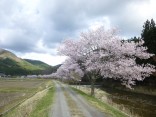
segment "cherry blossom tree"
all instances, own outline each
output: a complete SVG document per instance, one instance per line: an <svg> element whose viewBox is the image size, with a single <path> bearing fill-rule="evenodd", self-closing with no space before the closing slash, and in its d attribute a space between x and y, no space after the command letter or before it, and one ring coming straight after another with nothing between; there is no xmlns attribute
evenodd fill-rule
<svg viewBox="0 0 156 117"><path fill-rule="evenodd" d="M59 66L59 68L55 74L57 77L65 79L70 79L78 81L82 79L80 78L83 77L84 73L83 72L80 68L78 64L72 59L71 60L70 58L66 60L61 66L60 68Z"/></svg>
<svg viewBox="0 0 156 117"><path fill-rule="evenodd" d="M151 64L141 65L137 65L135 60L136 58L137 57L141 59L147 59L153 55L146 52L147 48L143 47L143 40L137 43L133 42L124 41L124 42L121 41L122 39L116 35L116 31L114 29L106 31L101 27L96 30L86 32L81 35L81 40L87 40L86 45L86 47L84 46L85 51L87 48L89 52L90 53L86 61L86 67L88 71L96 71L96 73L100 72L100 73L103 77L108 78L120 79L124 85L125 85L130 88L132 87L130 86L135 84L135 80L142 80L153 72L155 71L154 66L150 65Z"/></svg>
<svg viewBox="0 0 156 117"><path fill-rule="evenodd" d="M103 26L93 30L89 30L86 32L81 33L81 34L78 40L74 41L75 40L65 40L62 44L59 49L59 54L67 56L75 62L84 73L88 74L89 77L91 82L91 95L94 95L94 83L96 79L97 79L99 75L103 76L105 78L110 78L117 79L121 80L123 85L125 85L131 89L131 85L135 85L135 81L138 80L144 80L145 77L147 77L155 71L154 66L153 66L149 64L137 65L135 59L138 58L143 59L147 59L152 56L154 55L152 54L147 53L147 48L142 46L144 42L141 39L141 41L137 43L125 41L121 41L123 40L121 37L117 36L116 30L115 29L111 29L106 31Z"/></svg>

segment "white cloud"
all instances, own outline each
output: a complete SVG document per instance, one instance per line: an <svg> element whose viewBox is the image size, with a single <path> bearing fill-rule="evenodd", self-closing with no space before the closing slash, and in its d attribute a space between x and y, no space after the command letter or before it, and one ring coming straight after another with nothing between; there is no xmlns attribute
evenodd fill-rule
<svg viewBox="0 0 156 117"><path fill-rule="evenodd" d="M21 58L29 59L38 60L42 61L50 65L54 65L52 66L60 64L63 62L65 62L63 61L67 58L64 56L55 56L48 54L34 53L27 53L23 55L21 55Z"/></svg>
<svg viewBox="0 0 156 117"><path fill-rule="evenodd" d="M50 61L49 58L57 62L49 63L52 64L59 63L58 60L61 64L63 58L59 59L56 55L56 49L61 41L65 38L77 36L79 32L89 27L94 28L98 27L100 25L105 25L106 29L113 26L119 28L120 34L124 37L128 37L139 36L141 32L143 23L148 19L154 18L156 21L156 6L155 8L156 0L91 0L56 0L0 0L0 48L5 48L13 51L22 57L44 60L45 62ZM43 57L45 52L45 57Z"/></svg>
<svg viewBox="0 0 156 117"><path fill-rule="evenodd" d="M96 29L101 26L104 26L106 30L107 29L110 29L112 27L111 24L109 17L101 17L99 18L94 19L90 21L89 22L89 28L92 29Z"/></svg>

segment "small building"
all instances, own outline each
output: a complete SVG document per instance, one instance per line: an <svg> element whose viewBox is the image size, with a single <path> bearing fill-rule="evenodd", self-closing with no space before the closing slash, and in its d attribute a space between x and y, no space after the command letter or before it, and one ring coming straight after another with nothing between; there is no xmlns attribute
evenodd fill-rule
<svg viewBox="0 0 156 117"><path fill-rule="evenodd" d="M5 77L6 76L5 73L1 72L0 73L0 77Z"/></svg>

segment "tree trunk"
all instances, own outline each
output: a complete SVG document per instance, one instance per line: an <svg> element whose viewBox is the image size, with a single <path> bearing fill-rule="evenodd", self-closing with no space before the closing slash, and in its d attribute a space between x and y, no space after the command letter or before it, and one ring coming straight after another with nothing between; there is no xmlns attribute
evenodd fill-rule
<svg viewBox="0 0 156 117"><path fill-rule="evenodd" d="M76 80L76 89L78 89L77 86L78 88L78 84Z"/></svg>
<svg viewBox="0 0 156 117"><path fill-rule="evenodd" d="M96 94L94 93L95 85L94 87L95 81L95 79L92 75L91 82L91 96L94 96Z"/></svg>

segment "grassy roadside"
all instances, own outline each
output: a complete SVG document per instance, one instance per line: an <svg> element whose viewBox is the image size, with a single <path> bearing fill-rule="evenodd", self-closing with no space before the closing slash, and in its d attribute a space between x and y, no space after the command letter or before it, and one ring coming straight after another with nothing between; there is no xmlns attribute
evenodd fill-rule
<svg viewBox="0 0 156 117"><path fill-rule="evenodd" d="M33 117L45 117L47 116L42 116L43 114L41 113L45 113L46 109L48 111L49 107L49 105L51 105L53 100L55 88L54 83L53 84L52 80L48 80L47 82L41 84L37 89L35 94L29 98L24 100L21 102L16 106L8 112L4 114L3 113L3 117L30 117L30 114ZM41 116L34 115L36 114L34 113L38 113L39 111ZM43 107L45 111L41 112L40 112ZM40 106L43 106L41 109ZM48 115L49 112L47 112ZM42 104L43 103L45 104Z"/></svg>
<svg viewBox="0 0 156 117"><path fill-rule="evenodd" d="M102 102L96 98L95 97L91 97L91 96L77 89L72 87L72 89L82 96L87 100L88 100L90 104L95 106L102 111L107 113L114 117L129 117L120 111L107 104L103 102Z"/></svg>
<svg viewBox="0 0 156 117"><path fill-rule="evenodd" d="M30 117L48 117L49 111L51 107L52 102L53 103L55 88L53 87L51 88L50 88L45 96L40 100L39 101L37 104L35 109L31 112Z"/></svg>

